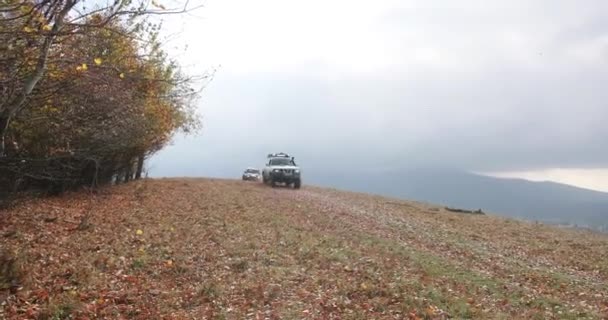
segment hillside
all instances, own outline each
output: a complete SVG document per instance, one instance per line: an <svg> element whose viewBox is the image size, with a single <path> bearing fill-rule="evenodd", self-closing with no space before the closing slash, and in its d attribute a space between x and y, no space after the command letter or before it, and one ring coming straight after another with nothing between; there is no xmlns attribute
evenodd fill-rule
<svg viewBox="0 0 608 320"><path fill-rule="evenodd" d="M431 205L305 186L302 190L275 189L256 183L203 179L164 179L142 181L105 189L93 195L84 192L67 194L60 197L29 201L0 214L1 247L17 260L11 269L6 261L0 267L0 287L12 287L7 278L13 278L13 295L7 290L0 291L0 318L85 319L99 318L170 319L419 319L470 318L513 319L598 319L608 317L608 235L565 229L489 216L450 213ZM81 218L88 214L89 218L82 224Z"/></svg>
<svg viewBox="0 0 608 320"><path fill-rule="evenodd" d="M352 174L332 172L313 173L315 177L309 177L317 184L405 199L415 199L432 203L475 209L481 208L504 216L563 225L576 225L604 231L608 230L608 193L595 191L552 182L535 182L518 179L495 178L460 171L441 169L420 169L416 170L399 170L388 172L378 172L359 170L356 175Z"/></svg>

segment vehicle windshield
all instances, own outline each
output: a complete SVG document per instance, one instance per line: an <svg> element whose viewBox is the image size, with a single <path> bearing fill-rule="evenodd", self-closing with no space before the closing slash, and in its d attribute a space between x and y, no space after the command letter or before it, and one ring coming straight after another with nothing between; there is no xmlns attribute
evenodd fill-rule
<svg viewBox="0 0 608 320"><path fill-rule="evenodd" d="M269 164L275 166L280 166L293 165L293 163L291 159L287 158L273 158L275 159L271 159Z"/></svg>
<svg viewBox="0 0 608 320"><path fill-rule="evenodd" d="M255 169L248 169L244 172L247 173L259 174L259 170Z"/></svg>

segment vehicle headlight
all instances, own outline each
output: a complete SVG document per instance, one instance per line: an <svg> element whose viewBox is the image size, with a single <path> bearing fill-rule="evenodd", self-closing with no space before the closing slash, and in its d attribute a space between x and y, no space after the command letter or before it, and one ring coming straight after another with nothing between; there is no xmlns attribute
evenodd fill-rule
<svg viewBox="0 0 608 320"><path fill-rule="evenodd" d="M294 172L296 173L300 173L300 170L299 169L295 169Z"/></svg>
<svg viewBox="0 0 608 320"><path fill-rule="evenodd" d="M278 169L274 169L273 172L279 172L279 170Z"/></svg>

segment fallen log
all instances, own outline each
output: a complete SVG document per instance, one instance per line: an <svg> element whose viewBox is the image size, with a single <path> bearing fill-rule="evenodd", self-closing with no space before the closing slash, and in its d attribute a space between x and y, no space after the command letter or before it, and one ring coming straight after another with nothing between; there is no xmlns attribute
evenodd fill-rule
<svg viewBox="0 0 608 320"><path fill-rule="evenodd" d="M485 215L485 212L484 212L480 209L474 211L472 210L468 210L455 208L445 207L445 210L452 212L470 214L474 214Z"/></svg>

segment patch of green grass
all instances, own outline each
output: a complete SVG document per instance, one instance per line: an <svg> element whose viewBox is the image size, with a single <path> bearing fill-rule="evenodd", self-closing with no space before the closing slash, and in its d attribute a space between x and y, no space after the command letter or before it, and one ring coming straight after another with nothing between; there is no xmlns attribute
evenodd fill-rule
<svg viewBox="0 0 608 320"><path fill-rule="evenodd" d="M462 300L458 300L452 303L451 303L448 309L448 311L451 315L460 319L472 319L475 317L475 313L471 308L471 306L466 301Z"/></svg>
<svg viewBox="0 0 608 320"><path fill-rule="evenodd" d="M540 309L545 309L552 310L556 307L562 307L562 304L557 300L552 298L539 296L532 301L531 300L530 306Z"/></svg>
<svg viewBox="0 0 608 320"><path fill-rule="evenodd" d="M41 319L56 320L70 319L73 312L75 312L80 306L80 301L74 296L68 293L64 293L58 297L54 300L49 301L45 311L41 313L40 317Z"/></svg>
<svg viewBox="0 0 608 320"><path fill-rule="evenodd" d="M373 245L379 250L396 253L402 255L411 264L415 267L420 269L429 276L434 277L444 277L458 283L465 283L477 287L482 287L487 290L494 291L499 287L500 283L494 279L478 274L471 270L462 268L458 266L450 264L448 260L442 258L428 253L416 250L388 239L382 239L363 234L361 235L356 235L362 239L364 243Z"/></svg>
<svg viewBox="0 0 608 320"><path fill-rule="evenodd" d="M542 270L541 268L541 272L542 271L550 277L550 281L546 281L551 287L555 289L559 289L570 284L573 280L572 277L566 274L558 272L549 272L549 270Z"/></svg>
<svg viewBox="0 0 608 320"><path fill-rule="evenodd" d="M58 306L57 305L51 316L50 320L55 320L68 319L75 307L71 304L62 304Z"/></svg>
<svg viewBox="0 0 608 320"><path fill-rule="evenodd" d="M358 236L365 245L373 247L381 255L390 253L402 256L404 262L418 270L415 274L424 275L422 279L410 279L403 285L408 289L412 290L420 297L426 299L426 303L434 305L446 311L456 318L468 319L477 317L475 310L461 297L445 292L445 285L458 285L466 291L457 293L466 297L473 297L482 292L489 295L494 295L498 298L505 298L506 294L502 289L502 281L486 276L460 266L451 264L448 260L435 255L417 250L395 242L390 239L378 238L364 234ZM425 304L410 298L406 298L404 306L424 308ZM519 298L521 293L513 293L509 300Z"/></svg>
<svg viewBox="0 0 608 320"><path fill-rule="evenodd" d="M141 269L145 267L146 266L146 262L144 258L138 258L134 259L131 265L131 268L136 269Z"/></svg>

